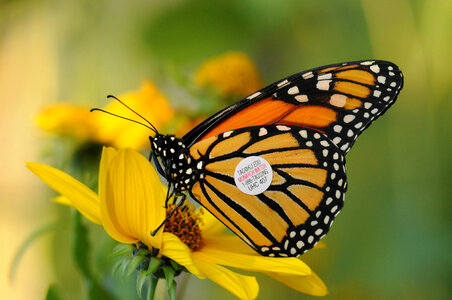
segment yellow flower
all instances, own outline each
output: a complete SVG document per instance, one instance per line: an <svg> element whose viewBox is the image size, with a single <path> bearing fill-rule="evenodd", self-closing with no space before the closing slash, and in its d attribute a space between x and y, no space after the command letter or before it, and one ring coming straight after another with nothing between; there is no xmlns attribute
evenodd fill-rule
<svg viewBox="0 0 452 300"><path fill-rule="evenodd" d="M274 278L299 291L315 295L325 295L327 290L324 284L310 269L307 265L297 258L273 258L261 256L253 251L237 237L224 232L225 227L209 213L202 209L196 211L187 202L166 222L164 227L154 236L149 235L164 219L167 213L164 206L166 192L157 174L147 159L140 154L130 149L116 151L112 148L104 148L100 165L98 195L80 182L63 172L46 165L38 163L27 163L27 167L40 178L64 197L59 197L59 202L73 206L92 222L103 226L107 233L118 242L126 244L145 244L152 253L158 253L157 257L171 259L199 278L207 278L222 286L241 299L253 299L257 297L259 287L255 277L243 275L225 267L229 267L265 273Z"/></svg>
<svg viewBox="0 0 452 300"><path fill-rule="evenodd" d="M218 89L222 96L239 96L244 97L258 90L262 87L262 81L256 66L249 56L247 54L240 52L227 52L225 54L215 57L209 59L202 64L196 72L195 82L201 86L212 86L217 89Z"/></svg>
<svg viewBox="0 0 452 300"><path fill-rule="evenodd" d="M58 103L44 108L37 117L37 125L47 131L62 136L68 136L73 137L81 142L91 142L108 145L120 148L127 147L137 149L141 149L148 145L150 132L149 129L135 123L126 121L107 114L98 112L94 113L88 111L93 107L86 107L78 106L68 103ZM174 117L174 112L171 108L166 98L151 81L144 81L139 91L128 92L117 97L137 112L143 113L144 117L150 121L155 126L159 128L169 122ZM139 117L115 100L110 100L111 102L104 109L115 114L143 122Z"/></svg>
<svg viewBox="0 0 452 300"><path fill-rule="evenodd" d="M110 145L117 148L124 148L129 147L135 149L139 149L143 148L149 144L149 139L150 131L145 127L113 117L107 114L100 113L96 113L97 122L99 129L97 138L100 143ZM137 112L141 114L157 128L160 128L174 118L174 112L166 98L156 86L150 81L144 81L139 91L129 92L117 97ZM117 101L113 100L104 109L110 112L145 123L144 121L140 119L132 112L127 109Z"/></svg>
<svg viewBox="0 0 452 300"><path fill-rule="evenodd" d="M39 127L51 133L61 136L66 136L73 137L82 142L85 142L90 140L97 135L97 129L95 120L92 113L90 113L88 108L67 103L57 103L43 108L37 117L36 122Z"/></svg>

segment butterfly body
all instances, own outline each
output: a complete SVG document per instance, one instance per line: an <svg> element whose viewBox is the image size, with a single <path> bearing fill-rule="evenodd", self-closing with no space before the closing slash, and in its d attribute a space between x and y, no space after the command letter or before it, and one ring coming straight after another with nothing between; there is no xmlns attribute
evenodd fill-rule
<svg viewBox="0 0 452 300"><path fill-rule="evenodd" d="M394 64L383 61L360 61L322 67L295 74L279 81L222 110L205 121L181 138L157 134L151 140L152 152L160 172L168 181L169 187L177 196L185 195L185 191L260 254L268 256L297 256L312 248L328 231L334 219L342 208L347 187L345 168L345 156L361 132L393 104L403 84L402 74Z"/></svg>

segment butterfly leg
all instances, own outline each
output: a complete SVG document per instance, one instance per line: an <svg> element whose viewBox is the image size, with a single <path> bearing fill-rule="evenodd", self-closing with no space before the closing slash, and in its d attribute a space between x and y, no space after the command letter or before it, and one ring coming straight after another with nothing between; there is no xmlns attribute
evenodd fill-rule
<svg viewBox="0 0 452 300"><path fill-rule="evenodd" d="M181 198L178 199L179 201L172 211L169 213L167 215L163 222L152 232L151 231L151 236L155 236L156 234L165 223L180 207L184 203L187 196L184 194L180 194Z"/></svg>
<svg viewBox="0 0 452 300"><path fill-rule="evenodd" d="M155 163L155 166L160 175L165 176L167 176L166 175L160 162L156 156L155 155L153 151L151 151L149 158L149 162L150 160L151 164L153 159Z"/></svg>
<svg viewBox="0 0 452 300"><path fill-rule="evenodd" d="M168 208L168 203L171 198L172 198L175 193L174 188L172 190L172 185L171 182L168 186L166 197L165 204L165 208ZM170 192L171 189L171 194Z"/></svg>

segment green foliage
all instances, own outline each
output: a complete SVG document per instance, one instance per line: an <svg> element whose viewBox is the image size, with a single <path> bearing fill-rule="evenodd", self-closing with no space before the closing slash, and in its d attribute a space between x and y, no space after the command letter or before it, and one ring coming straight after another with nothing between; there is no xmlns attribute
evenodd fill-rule
<svg viewBox="0 0 452 300"><path fill-rule="evenodd" d="M62 299L57 291L56 285L52 284L53 285L50 285L47 291L47 293L45 299L46 300L62 300Z"/></svg>
<svg viewBox="0 0 452 300"><path fill-rule="evenodd" d="M105 105L105 94L118 94L136 88L144 78L155 80L173 102L197 112L221 109L208 95L197 95L187 90L194 69L208 57L232 50L243 50L256 60L265 82L270 83L285 76L313 67L342 61L372 58L392 60L399 65L405 75L405 85L397 102L385 115L364 132L347 156L347 173L349 184L345 206L325 240L327 249L309 252L302 257L327 284L330 294L324 299L452 299L450 268L452 210L450 177L452 162L450 133L452 129L451 56L450 0L382 1L299 1L287 0L263 2L256 0L234 1L148 1L142 0L130 2L88 1L58 1L10 1L0 9L0 20L5 45L12 50L15 40L21 48L34 36L46 37L33 40L33 53L38 53L57 81L45 81L45 98L68 100L93 106ZM60 239L55 242L49 256L59 255L49 270L55 272L60 293L77 290L90 291L90 297L101 296L101 290L113 291L123 299L136 299L136 291L146 287L146 281L140 273L137 280L124 277L133 258L123 258L133 246L123 245L111 252L100 252L112 260L121 259L114 268L121 276L111 277L111 260L98 268L96 257L90 257L90 253L102 246L96 243L90 244L86 227L77 215L74 219L73 258L77 269L67 262ZM207 280L192 280L187 291L203 291L184 294L186 299L230 299L230 294ZM298 299L304 296L260 275L260 299ZM11 264L9 276L14 281L21 258L38 238L55 230L54 225L45 225L30 235L20 247ZM77 154L77 160L84 168L75 176L85 182L84 171L97 169L95 149L87 148ZM162 262L152 258L146 273L150 281L148 298L153 300L158 278L149 275L162 270ZM67 149L53 145L49 157L58 157ZM80 289L72 279L81 275L89 288ZM42 80L42 67L28 76L35 81ZM50 286L47 297L54 295L54 287ZM172 79L169 68L178 70ZM81 169L80 165L73 163L70 168ZM62 279L58 276L66 273L72 275ZM174 78L178 79L175 85L168 83ZM23 90L37 92L24 85ZM37 215L31 222L40 223ZM61 209L55 213L65 216ZM87 152L94 156L85 159ZM41 270L32 270L39 275Z"/></svg>
<svg viewBox="0 0 452 300"><path fill-rule="evenodd" d="M137 281L136 285L137 293L140 298L142 298L142 289L145 282L148 276L146 271L144 270L140 271L137 277Z"/></svg>
<svg viewBox="0 0 452 300"><path fill-rule="evenodd" d="M93 274L92 270L91 251L91 245L89 239L89 233L88 228L83 222L81 214L77 210L74 214L72 223L73 227L73 231L72 256L84 280L84 283L87 288L88 299L93 300L102 299L109 300L113 300L115 299L103 286Z"/></svg>
<svg viewBox="0 0 452 300"><path fill-rule="evenodd" d="M175 300L176 290L176 283L174 279L175 274L175 270L170 266L163 266L162 268L164 272L166 280L168 295L169 299L171 300Z"/></svg>
<svg viewBox="0 0 452 300"><path fill-rule="evenodd" d="M18 268L21 260L27 249L39 238L48 233L53 232L59 227L53 223L51 224L45 225L39 228L35 231L30 234L22 243L15 254L10 267L9 272L9 280L13 283Z"/></svg>

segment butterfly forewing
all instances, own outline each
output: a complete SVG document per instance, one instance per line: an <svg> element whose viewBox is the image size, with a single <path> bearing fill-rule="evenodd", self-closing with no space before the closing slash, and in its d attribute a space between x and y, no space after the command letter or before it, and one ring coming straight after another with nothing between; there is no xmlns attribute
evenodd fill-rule
<svg viewBox="0 0 452 300"><path fill-rule="evenodd" d="M251 126L278 124L312 128L323 132L328 138L334 142L343 153L347 152L361 132L366 128L387 109L393 104L403 84L402 74L396 65L385 61L358 61L321 67L293 75L274 83L217 113L190 132L183 138L187 145L228 131Z"/></svg>
<svg viewBox="0 0 452 300"><path fill-rule="evenodd" d="M226 132L195 143L190 149L191 156L202 165L201 176L191 189L191 195L228 227L258 252L268 256L297 256L313 247L318 240L326 234L334 218L342 207L346 184L343 153L323 134L313 129L281 125L265 125L267 126L248 127ZM236 185L234 179L235 168L241 160L250 156L258 156L269 162L272 170L273 178L267 190L257 195L249 195L241 191Z"/></svg>

